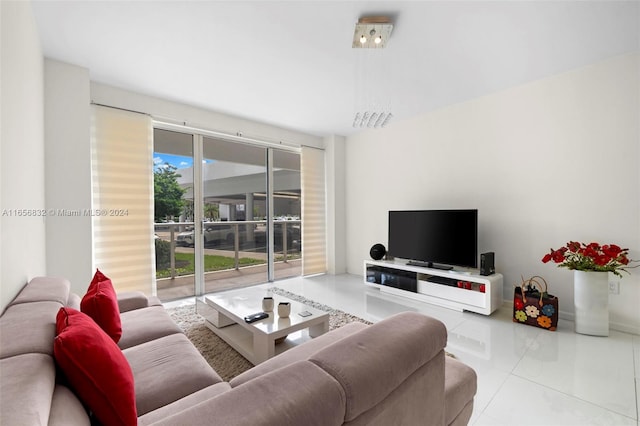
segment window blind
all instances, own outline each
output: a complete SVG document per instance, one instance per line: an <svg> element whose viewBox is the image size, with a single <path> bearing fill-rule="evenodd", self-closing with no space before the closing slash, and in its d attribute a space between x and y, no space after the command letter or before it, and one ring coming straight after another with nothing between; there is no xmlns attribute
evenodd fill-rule
<svg viewBox="0 0 640 426"><path fill-rule="evenodd" d="M326 240L326 204L324 151L307 147L302 147L301 154L301 159L302 227L303 257L302 264L302 275L308 275L326 273L327 269Z"/></svg>
<svg viewBox="0 0 640 426"><path fill-rule="evenodd" d="M153 131L151 119L146 115L100 106L92 106L91 140L92 170L92 189L93 265L111 278L116 291L129 291L138 290L148 294L155 294L155 251L153 233L153 174L152 165L153 143Z"/></svg>

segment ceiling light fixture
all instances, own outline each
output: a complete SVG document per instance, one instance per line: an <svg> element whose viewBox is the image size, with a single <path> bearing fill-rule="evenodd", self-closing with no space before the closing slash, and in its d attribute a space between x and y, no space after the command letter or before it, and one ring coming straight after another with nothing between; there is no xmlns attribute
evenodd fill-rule
<svg viewBox="0 0 640 426"><path fill-rule="evenodd" d="M356 103L353 127L361 127L376 128L385 127L393 116L390 110L390 96L385 91L390 81L388 69L390 65L383 54L393 28L388 17L366 17L360 19L356 25L353 38L352 47L362 50L356 53L357 58L355 79L356 85Z"/></svg>
<svg viewBox="0 0 640 426"><path fill-rule="evenodd" d="M375 37L376 32L375 29L372 29L370 32L371 37L374 37L374 43L376 44L380 44L382 40L382 38L380 35L376 36Z"/></svg>
<svg viewBox="0 0 640 426"><path fill-rule="evenodd" d="M393 29L393 25L387 17L364 17L359 20L355 27L354 36L352 46L354 48L382 48L386 47L386 41L388 40Z"/></svg>

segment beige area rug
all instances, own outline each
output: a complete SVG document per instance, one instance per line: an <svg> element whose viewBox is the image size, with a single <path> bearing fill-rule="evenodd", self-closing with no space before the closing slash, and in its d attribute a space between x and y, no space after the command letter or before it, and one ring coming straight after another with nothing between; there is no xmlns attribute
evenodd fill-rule
<svg viewBox="0 0 640 426"><path fill-rule="evenodd" d="M186 335L201 353L208 363L213 367L223 380L228 381L254 366L251 363L205 326L203 317L195 312L195 305L168 309L167 311L175 322L182 328ZM328 312L330 316L330 331L354 321L371 324L371 322L350 314L310 300L298 295L289 292L273 286L271 292L308 305L314 308Z"/></svg>

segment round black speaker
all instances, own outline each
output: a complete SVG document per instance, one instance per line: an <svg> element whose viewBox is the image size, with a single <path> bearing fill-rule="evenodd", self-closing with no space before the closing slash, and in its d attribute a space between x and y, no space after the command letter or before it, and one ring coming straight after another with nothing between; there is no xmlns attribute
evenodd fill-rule
<svg viewBox="0 0 640 426"><path fill-rule="evenodd" d="M384 257L386 253L386 249L384 245L377 243L372 246L370 250L370 255L372 259L376 260L380 260Z"/></svg>

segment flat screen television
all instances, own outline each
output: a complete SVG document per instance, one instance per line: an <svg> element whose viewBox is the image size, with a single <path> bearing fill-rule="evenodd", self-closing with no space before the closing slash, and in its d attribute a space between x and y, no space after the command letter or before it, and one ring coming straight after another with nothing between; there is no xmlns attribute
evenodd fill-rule
<svg viewBox="0 0 640 426"><path fill-rule="evenodd" d="M478 236L478 210L431 210L409 211L389 211L388 242L388 252L390 256L410 260L409 264L444 269L449 269L453 266L473 268L478 268L477 240Z"/></svg>

